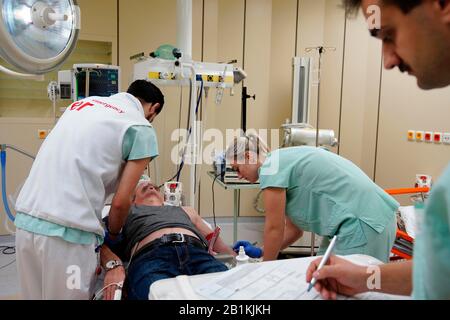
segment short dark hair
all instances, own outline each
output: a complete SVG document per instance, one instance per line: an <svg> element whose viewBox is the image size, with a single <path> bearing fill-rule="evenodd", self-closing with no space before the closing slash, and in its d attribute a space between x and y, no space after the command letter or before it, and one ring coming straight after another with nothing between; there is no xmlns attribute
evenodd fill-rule
<svg viewBox="0 0 450 320"><path fill-rule="evenodd" d="M145 101L145 102L154 104L159 102L160 106L156 113L160 113L164 105L164 96L159 88L152 83L148 81L144 80L135 80L129 87L127 91L130 94Z"/></svg>
<svg viewBox="0 0 450 320"><path fill-rule="evenodd" d="M413 8L422 3L422 0L381 0L383 4L396 6L401 9L402 12L406 14L410 12ZM348 13L352 14L356 14L361 6L362 2L362 0L342 0L344 8L345 8Z"/></svg>

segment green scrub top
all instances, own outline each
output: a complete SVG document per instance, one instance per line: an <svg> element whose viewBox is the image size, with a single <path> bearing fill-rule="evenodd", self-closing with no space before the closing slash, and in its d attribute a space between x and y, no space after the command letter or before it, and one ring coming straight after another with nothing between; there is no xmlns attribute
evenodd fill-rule
<svg viewBox="0 0 450 320"><path fill-rule="evenodd" d="M446 170L434 187L426 204L424 209L416 204L416 210L418 231L416 237L414 246L413 269L413 298L422 300L425 299L450 299L450 165Z"/></svg>
<svg viewBox="0 0 450 320"><path fill-rule="evenodd" d="M151 126L132 126L126 131L122 144L122 158L127 161L132 160L137 160L147 158L149 157L153 159L159 155L157 138L155 129Z"/></svg>
<svg viewBox="0 0 450 320"><path fill-rule="evenodd" d="M324 149L312 147L294 147L276 150L268 155L260 169L259 176L261 189L272 187L286 189L286 206L285 211L290 220L302 230L310 231L322 236L331 237L338 233L339 239L336 245L336 249L346 249L365 245L367 241L361 225L361 220L380 234L393 220L399 206L398 202L372 181L363 171L350 161Z"/></svg>

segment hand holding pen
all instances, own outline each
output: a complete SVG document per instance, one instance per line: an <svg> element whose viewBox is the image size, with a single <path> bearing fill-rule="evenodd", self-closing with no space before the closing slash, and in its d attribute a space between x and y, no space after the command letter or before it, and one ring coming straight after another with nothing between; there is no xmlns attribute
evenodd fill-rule
<svg viewBox="0 0 450 320"><path fill-rule="evenodd" d="M318 265L317 271L320 271L323 267L328 261L330 257L336 243L337 239L337 235L335 235L329 245L326 251L324 256L320 262L319 267ZM307 291L309 292L316 283L317 280L314 276L309 284Z"/></svg>
<svg viewBox="0 0 450 320"><path fill-rule="evenodd" d="M314 287L321 295L325 299L336 299L338 294L349 296L368 291L367 286L367 280L368 276L366 267L354 264L343 258L331 255L326 263L319 269L320 264L324 259L321 257L314 260L308 268L306 275L306 282L309 283L316 279Z"/></svg>

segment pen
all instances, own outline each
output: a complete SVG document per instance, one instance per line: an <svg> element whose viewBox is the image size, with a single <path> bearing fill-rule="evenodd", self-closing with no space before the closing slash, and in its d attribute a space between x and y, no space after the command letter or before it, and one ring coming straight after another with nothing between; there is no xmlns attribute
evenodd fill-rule
<svg viewBox="0 0 450 320"><path fill-rule="evenodd" d="M330 243L330 244L326 251L324 256L321 261L316 271L318 271L323 268L323 266L327 263L336 243L337 237L337 235L335 235ZM307 292L308 292L313 288L317 281L316 278L313 277L313 278L308 287Z"/></svg>

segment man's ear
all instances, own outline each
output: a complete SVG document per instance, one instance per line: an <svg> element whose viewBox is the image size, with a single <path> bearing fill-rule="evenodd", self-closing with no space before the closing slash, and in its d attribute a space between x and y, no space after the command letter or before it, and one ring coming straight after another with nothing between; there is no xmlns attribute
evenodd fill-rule
<svg viewBox="0 0 450 320"><path fill-rule="evenodd" d="M151 112L152 114L156 114L158 109L160 108L160 103L155 103L153 104L152 104L151 108Z"/></svg>
<svg viewBox="0 0 450 320"><path fill-rule="evenodd" d="M438 3L442 18L444 23L449 24L450 24L450 0L439 0Z"/></svg>

